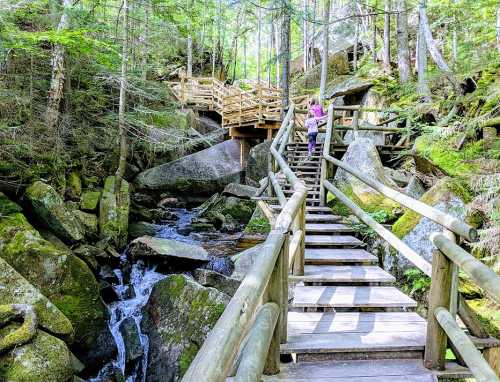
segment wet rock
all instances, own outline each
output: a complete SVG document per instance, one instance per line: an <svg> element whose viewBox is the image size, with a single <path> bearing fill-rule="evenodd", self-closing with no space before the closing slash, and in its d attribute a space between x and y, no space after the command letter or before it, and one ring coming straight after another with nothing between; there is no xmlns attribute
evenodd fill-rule
<svg viewBox="0 0 500 382"><path fill-rule="evenodd" d="M0 354L0 380L7 382L19 382L23 381L36 382L66 382L73 377L73 372L70 352L65 343L61 340L48 334L41 330L38 330L36 335L32 341L24 345L18 346L4 354ZM0 329L0 337L4 336L16 329L19 328L19 324L11 324Z"/></svg>
<svg viewBox="0 0 500 382"><path fill-rule="evenodd" d="M384 167L384 171L387 177L388 177L393 180L396 184L402 187L405 187L409 182L411 178L410 174L402 170L398 170L386 167Z"/></svg>
<svg viewBox="0 0 500 382"><path fill-rule="evenodd" d="M268 165L270 156L269 151L271 143L272 142L267 141L260 143L250 149L247 161L245 175L245 182L250 185L255 187L259 187L259 181L264 178L267 177L269 169Z"/></svg>
<svg viewBox="0 0 500 382"><path fill-rule="evenodd" d="M232 196L243 199L249 199L254 196L258 188L250 186L234 183L229 183L224 189L222 193L222 195L228 196Z"/></svg>
<svg viewBox="0 0 500 382"><path fill-rule="evenodd" d="M221 225L226 222L227 218L233 219L239 223L246 224L251 218L256 205L256 202L252 200L241 199L236 197L230 196L227 197L219 196L212 200L200 209L199 217L205 217L213 222L217 222Z"/></svg>
<svg viewBox="0 0 500 382"><path fill-rule="evenodd" d="M240 285L240 280L234 279L217 272L211 270L205 269L196 269L193 275L196 281L200 284L206 287L212 287L232 297Z"/></svg>
<svg viewBox="0 0 500 382"><path fill-rule="evenodd" d="M252 266L256 258L262 250L262 246L263 245L259 244L255 246L239 253L231 257L234 264L234 269L230 277L242 281Z"/></svg>
<svg viewBox="0 0 500 382"><path fill-rule="evenodd" d="M131 198L134 203L147 207L152 208L156 207L156 203L153 197L149 195L141 193L134 193Z"/></svg>
<svg viewBox="0 0 500 382"><path fill-rule="evenodd" d="M71 323L68 318L30 283L4 260L0 257L0 300L2 304L11 304L15 303L32 305L37 315L38 325L43 328L59 336L70 340L73 336L73 328Z"/></svg>
<svg viewBox="0 0 500 382"><path fill-rule="evenodd" d="M72 323L75 333L75 348L84 352L88 351L94 347L96 339L106 326L107 312L100 298L98 284L92 272L86 264L76 256L65 250L59 249L46 240L33 228L22 214L9 207L10 214L0 216L0 256L55 305ZM2 204L9 204L4 198Z"/></svg>
<svg viewBox="0 0 500 382"><path fill-rule="evenodd" d="M76 217L71 211L67 209L61 196L51 186L40 181L36 181L26 191L25 196L31 205L33 212L39 220L48 227L65 242L72 243L83 240L83 229Z"/></svg>
<svg viewBox="0 0 500 382"><path fill-rule="evenodd" d="M149 208L136 207L131 210L131 217L136 220L140 220L151 223L158 223L171 220L177 220L178 216L173 212L166 210L162 208L148 209Z"/></svg>
<svg viewBox="0 0 500 382"><path fill-rule="evenodd" d="M184 275L174 274L162 280L155 285L147 305L145 305L141 331L149 336L150 344L147 375L150 382L163 382L178 381L185 372L209 333L224 310L230 299L227 295L213 288L204 287Z"/></svg>
<svg viewBox="0 0 500 382"><path fill-rule="evenodd" d="M399 205L380 194L369 186L343 169L339 168L334 178L338 188L368 212L373 212L383 210L392 217L399 209ZM342 159L343 162L353 167L370 178L378 180L384 184L397 189L398 188L395 182L387 176L376 148L372 141L367 138L359 138L350 144Z"/></svg>
<svg viewBox="0 0 500 382"><path fill-rule="evenodd" d="M193 154L184 157L175 161L158 166L140 173L136 179L136 183L139 189L144 189L162 191L167 191L180 196L184 194L197 195L210 195L223 189L228 183L240 181L243 169L240 164L240 146L238 140L229 140Z"/></svg>
<svg viewBox="0 0 500 382"><path fill-rule="evenodd" d="M143 236L131 242L129 246L129 255L133 258L146 258L161 262L169 266L194 266L209 262L209 257L207 253L202 247L173 240L167 239L156 238L148 236Z"/></svg>
<svg viewBox="0 0 500 382"><path fill-rule="evenodd" d="M101 191L97 190L86 190L88 191L84 191L81 197L80 205L80 209L84 211L91 212L93 212L97 210L101 196Z"/></svg>
<svg viewBox="0 0 500 382"><path fill-rule="evenodd" d="M120 334L121 334L124 342L125 348L125 357L126 363L137 359L143 355L143 350L141 342L138 328L135 321L131 316L123 320L119 327Z"/></svg>
<svg viewBox="0 0 500 382"><path fill-rule="evenodd" d="M157 207L161 208L178 207L183 207L184 205L185 204L177 199L179 198L171 197L164 197L157 205Z"/></svg>
<svg viewBox="0 0 500 382"><path fill-rule="evenodd" d="M424 186L420 180L415 176L412 176L404 190L405 194L412 197L416 199L420 199L425 192L425 190Z"/></svg>
<svg viewBox="0 0 500 382"><path fill-rule="evenodd" d="M129 239L133 240L139 237L144 236L155 236L157 232L157 227L153 224L145 222L139 222L135 223L131 223L129 226Z"/></svg>
<svg viewBox="0 0 500 382"><path fill-rule="evenodd" d="M99 227L100 239L110 238L118 248L123 248L127 242L130 203L129 188L128 181L122 180L121 184L120 195L115 195L115 176L106 177L104 188L100 202L99 213Z"/></svg>
<svg viewBox="0 0 500 382"><path fill-rule="evenodd" d="M84 229L85 235L88 238L92 240L97 238L98 230L98 219L96 215L77 210L73 212Z"/></svg>
<svg viewBox="0 0 500 382"><path fill-rule="evenodd" d="M359 78L360 77L350 77L350 78L334 86L326 91L327 99L329 99L342 96L355 94L364 92L370 88L374 84L371 80Z"/></svg>
<svg viewBox="0 0 500 382"><path fill-rule="evenodd" d="M87 263L87 264L94 272L98 270L99 266L99 262L103 262L107 260L109 256L104 250L98 247L86 244L83 244L73 249L73 254L77 256L81 259Z"/></svg>
<svg viewBox="0 0 500 382"><path fill-rule="evenodd" d="M428 261L432 263L432 254L434 250L434 246L429 239L429 235L433 232L438 231L442 231L442 227L428 219L408 209L395 223L392 228L393 233L400 238L408 245ZM443 178L420 198L421 201L451 215L463 220L465 217L465 205L470 199L467 191L457 181L450 178ZM393 268L397 271L402 272L413 265L400 254L396 259L391 259L389 269Z"/></svg>
<svg viewBox="0 0 500 382"><path fill-rule="evenodd" d="M203 222L194 222L196 223L191 223L189 227L190 228L190 232L200 232L215 231L215 229L214 225L209 223Z"/></svg>

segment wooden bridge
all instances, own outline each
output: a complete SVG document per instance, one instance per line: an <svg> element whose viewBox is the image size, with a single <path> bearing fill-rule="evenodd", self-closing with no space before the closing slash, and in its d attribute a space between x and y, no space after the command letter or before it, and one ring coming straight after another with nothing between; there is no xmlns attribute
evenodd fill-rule
<svg viewBox="0 0 500 382"><path fill-rule="evenodd" d="M305 162L306 145L297 122L300 118L292 105L270 147L272 162L266 184L257 192L260 196L267 186L269 196L260 198L258 203L272 224L272 229L252 267L206 340L183 378L184 382L247 381L295 381L364 382L435 381L439 378L460 378L473 376L480 382L500 381L484 357L498 356L498 341L488 336L457 291L457 270L463 271L495 301L500 303L500 277L456 244L458 240L473 241L477 239L477 232L461 220L457 219L366 176L332 155L333 141L338 132L333 106L329 109L325 141L310 161ZM440 225L443 231L433 233L430 238L436 249L431 264L355 204L329 181L337 168L341 168L380 193ZM332 193L363 222L431 279L428 321L415 314L416 302L393 286L394 277L379 267L377 257L365 250L363 242L325 206L327 191ZM448 346L454 353L457 361L452 362L445 360Z"/></svg>

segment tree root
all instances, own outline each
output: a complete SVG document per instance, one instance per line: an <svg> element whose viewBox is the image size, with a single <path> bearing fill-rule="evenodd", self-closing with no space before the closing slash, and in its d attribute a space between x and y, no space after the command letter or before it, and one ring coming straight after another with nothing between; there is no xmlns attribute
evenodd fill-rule
<svg viewBox="0 0 500 382"><path fill-rule="evenodd" d="M37 323L37 317L32 305L24 304L12 304L8 305L0 305L0 325L3 326L10 322L21 317L23 320L23 324L18 328L0 339L0 354L1 354L17 346L22 345L28 342L36 335Z"/></svg>

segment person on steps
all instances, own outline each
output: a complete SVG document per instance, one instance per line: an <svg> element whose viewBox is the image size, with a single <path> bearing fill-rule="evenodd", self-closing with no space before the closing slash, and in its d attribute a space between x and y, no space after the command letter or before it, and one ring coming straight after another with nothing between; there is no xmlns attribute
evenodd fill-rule
<svg viewBox="0 0 500 382"><path fill-rule="evenodd" d="M305 125L307 129L308 137L308 155L307 160L310 160L315 149L316 145L316 140L318 133L318 125L319 121L323 119L326 115L321 105L317 99L312 97L308 104L309 113L308 111L308 117L305 122Z"/></svg>

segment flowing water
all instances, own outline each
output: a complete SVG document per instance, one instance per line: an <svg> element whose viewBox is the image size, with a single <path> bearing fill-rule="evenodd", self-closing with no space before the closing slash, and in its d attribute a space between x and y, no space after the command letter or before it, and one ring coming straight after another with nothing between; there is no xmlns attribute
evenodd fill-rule
<svg viewBox="0 0 500 382"><path fill-rule="evenodd" d="M142 310L147 303L152 290L155 284L167 276L156 271L156 266L147 264L141 260L135 262L131 266L127 264L126 251L121 257L121 266L113 271L117 279L112 287L118 299L107 306L110 316L108 325L117 347L117 358L108 364L99 372L98 376L89 380L91 382L99 382L123 379L127 382L146 382L146 375L149 345L148 337L141 332ZM201 245L211 254L219 255L223 253L227 255L236 252L235 240L238 235L223 234L216 232L187 234L186 231L196 213L186 209L171 209L179 218L178 220L157 226L157 237ZM124 340L123 333L125 321L132 321L134 325L140 344L142 355L132 360L127 360L127 347ZM230 263L227 259L212 255L209 268L224 274L230 273Z"/></svg>

